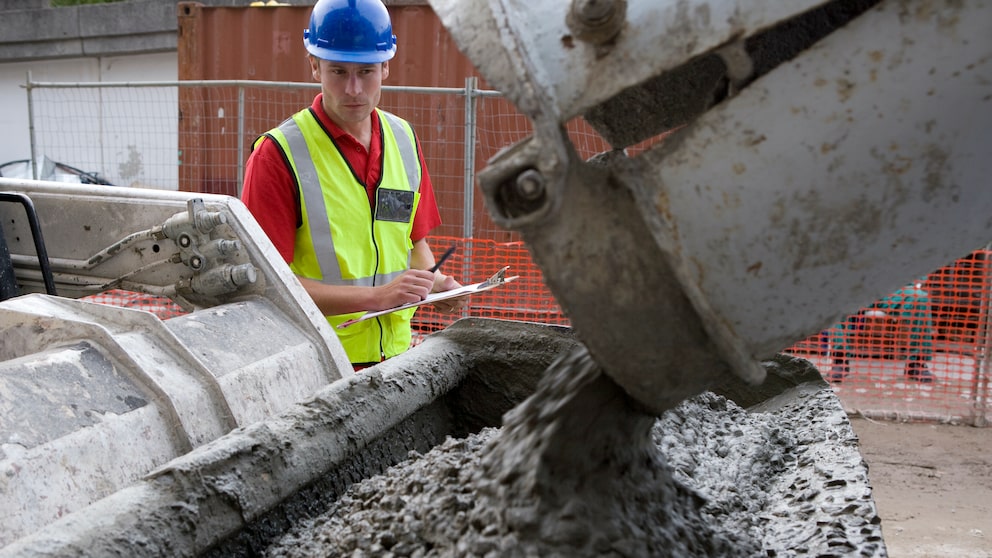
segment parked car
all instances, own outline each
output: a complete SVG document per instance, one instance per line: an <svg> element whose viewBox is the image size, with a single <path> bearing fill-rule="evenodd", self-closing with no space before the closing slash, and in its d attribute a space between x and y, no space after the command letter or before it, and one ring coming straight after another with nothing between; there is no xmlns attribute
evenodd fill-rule
<svg viewBox="0 0 992 558"><path fill-rule="evenodd" d="M54 161L44 156L38 174L38 179L59 182L90 184L113 185L98 173L85 171L60 162ZM20 159L0 164L0 177L17 178L32 178L31 159Z"/></svg>

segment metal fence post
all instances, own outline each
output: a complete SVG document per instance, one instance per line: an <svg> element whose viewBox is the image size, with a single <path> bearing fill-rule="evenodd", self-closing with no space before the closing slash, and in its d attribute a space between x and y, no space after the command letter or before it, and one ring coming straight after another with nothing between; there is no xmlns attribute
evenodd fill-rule
<svg viewBox="0 0 992 558"><path fill-rule="evenodd" d="M478 78L469 76L465 81L465 123L464 146L464 185L463 236L471 239L474 235L474 188L476 129L477 103L475 94L477 86Z"/></svg>
<svg viewBox="0 0 992 558"><path fill-rule="evenodd" d="M245 118L245 90L243 85L238 85L238 114L237 131L238 135L237 144L237 197L240 197L244 179L244 169L245 165L244 148Z"/></svg>
<svg viewBox="0 0 992 558"><path fill-rule="evenodd" d="M977 368L978 379L973 384L973 408L972 425L979 427L988 426L988 393L990 381L992 374L992 362L990 362L990 349L992 349L992 314L989 310L989 304L986 302L984 321L983 325L985 332L982 348L978 356L981 360ZM992 300L992 282L990 278L988 265L983 265L983 286L985 291L982 296L987 300ZM992 242L985 247L986 258L992 249Z"/></svg>
<svg viewBox="0 0 992 558"><path fill-rule="evenodd" d="M474 191L475 155L477 132L477 101L476 92L478 78L468 76L465 80L465 125L463 151L463 230L462 235L464 239L474 238ZM462 276L470 279L473 266L473 245L469 242L463 242L464 253ZM464 317L469 315L469 308L465 307L460 314Z"/></svg>
<svg viewBox="0 0 992 558"><path fill-rule="evenodd" d="M31 75L31 71L29 70L26 77L27 81L26 85L28 110L29 130L29 144L30 159L29 164L31 168L32 178L36 180L39 179L39 173L37 165L36 139L33 104L32 95L33 85Z"/></svg>

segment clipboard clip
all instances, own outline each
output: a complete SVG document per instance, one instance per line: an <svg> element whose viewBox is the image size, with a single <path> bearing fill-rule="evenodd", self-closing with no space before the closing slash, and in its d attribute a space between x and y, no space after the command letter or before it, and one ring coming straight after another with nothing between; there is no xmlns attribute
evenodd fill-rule
<svg viewBox="0 0 992 558"><path fill-rule="evenodd" d="M508 281L505 276L506 272L510 266L505 266L476 287L477 290L483 290L504 284ZM516 278L514 276L511 280Z"/></svg>

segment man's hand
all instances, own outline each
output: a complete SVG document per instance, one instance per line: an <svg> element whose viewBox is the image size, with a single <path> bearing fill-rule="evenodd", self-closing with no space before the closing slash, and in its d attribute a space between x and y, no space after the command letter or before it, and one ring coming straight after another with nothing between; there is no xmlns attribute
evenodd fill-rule
<svg viewBox="0 0 992 558"><path fill-rule="evenodd" d="M435 273L426 270L408 269L401 275L384 286L377 288L376 299L376 308L370 308L371 311L390 309L404 304L422 301L431 292L435 285Z"/></svg>
<svg viewBox="0 0 992 558"><path fill-rule="evenodd" d="M467 296L460 296L453 298L447 299L435 302L431 305L439 312L444 313L453 313L461 310L465 308L467 303ZM461 287L462 285L450 276L446 276L436 271L432 291L433 292L443 292Z"/></svg>

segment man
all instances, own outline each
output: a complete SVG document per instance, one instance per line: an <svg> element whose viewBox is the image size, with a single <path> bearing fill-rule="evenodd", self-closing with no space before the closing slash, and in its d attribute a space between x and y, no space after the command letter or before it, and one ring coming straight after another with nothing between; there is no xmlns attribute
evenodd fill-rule
<svg viewBox="0 0 992 558"><path fill-rule="evenodd" d="M893 336L898 336L895 342L906 346L905 357L907 361L904 374L907 379L922 383L932 383L935 379L929 367L933 351L933 325L931 317L929 293L923 289L925 278L921 278L911 285L899 289L892 294L874 303L861 314L854 323L845 321L835 327L832 353L833 365L827 379L834 383L841 383L850 372L849 359L858 352L854 342L859 328L869 324L879 326L881 330L891 332Z"/></svg>
<svg viewBox="0 0 992 558"><path fill-rule="evenodd" d="M389 76L388 60L396 54L396 44L388 12L380 0L318 0L303 38L313 76L322 86L313 103L256 140L246 168L242 199L337 333L356 370L407 351L411 343L410 321L415 309L394 312L338 330L336 325L365 313L423 300L428 294L462 286L450 276L430 270L436 261L425 237L441 222L429 176L413 127L401 119L377 108L383 80ZM464 306L464 299L456 298L434 304L440 311L452 312Z"/></svg>

